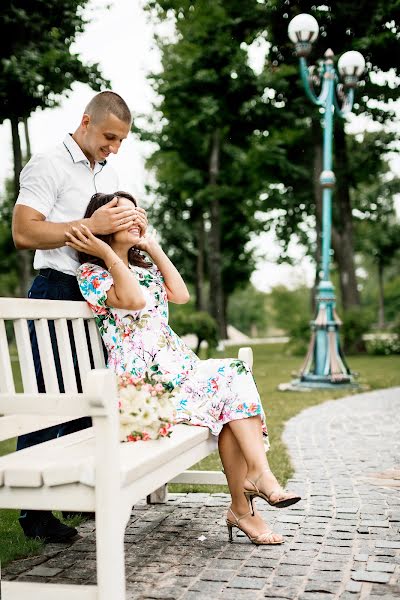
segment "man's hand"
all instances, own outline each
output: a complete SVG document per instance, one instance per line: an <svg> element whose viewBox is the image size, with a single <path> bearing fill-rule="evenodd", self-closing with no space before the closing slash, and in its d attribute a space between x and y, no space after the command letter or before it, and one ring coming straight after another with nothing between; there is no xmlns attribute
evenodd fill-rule
<svg viewBox="0 0 400 600"><path fill-rule="evenodd" d="M125 205L121 206L118 206L118 198L114 197L111 201L96 210L88 220L88 226L94 235L95 234L105 235L115 233L124 229L128 229L135 223L139 223L139 219L143 219L139 211L143 211L143 209L139 209L132 204L132 208Z"/></svg>

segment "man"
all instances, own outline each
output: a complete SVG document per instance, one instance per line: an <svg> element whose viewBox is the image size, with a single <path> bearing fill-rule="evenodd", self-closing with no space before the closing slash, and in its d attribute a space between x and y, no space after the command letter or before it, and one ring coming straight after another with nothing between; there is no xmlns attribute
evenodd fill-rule
<svg viewBox="0 0 400 600"><path fill-rule="evenodd" d="M75 251L65 246L66 234L83 222L93 233L109 234L129 228L136 222L144 232L147 225L145 210L135 207L117 206L116 198L96 211L90 219L83 219L86 207L92 195L98 192L112 193L118 190L118 182L116 174L107 161L108 155L117 153L123 140L127 138L131 125L131 114L126 103L119 95L109 91L98 93L87 105L78 128L73 134L68 134L62 142L49 151L33 156L21 172L19 195L14 209L12 230L15 246L19 249L35 249L34 268L39 271L28 294L30 298L39 298L82 301L75 274L79 263ZM47 541L65 541L76 535L76 530L62 523L48 511L22 510L19 521L27 537L40 537ZM21 436L17 445L18 450L82 429L90 425L90 418L84 418ZM32 322L30 330L39 393L45 391L34 326ZM56 364L59 360L54 333L52 337ZM59 378L60 391L64 391L61 378Z"/></svg>

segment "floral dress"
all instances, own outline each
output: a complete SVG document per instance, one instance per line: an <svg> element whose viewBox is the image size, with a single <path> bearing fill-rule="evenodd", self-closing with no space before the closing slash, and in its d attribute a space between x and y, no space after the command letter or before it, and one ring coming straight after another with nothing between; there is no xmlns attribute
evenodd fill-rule
<svg viewBox="0 0 400 600"><path fill-rule="evenodd" d="M108 291L113 284L113 278L110 272L96 264L84 263L77 271L78 283L82 294L92 310L108 353L108 368L112 369L119 375L128 372L135 376L143 376L147 371L162 376L163 383L168 382L170 388L178 388L175 398L178 421L209 428L214 435L218 435L225 423L261 414L264 435L267 436L265 418L258 391L250 369L243 361L236 359L216 359L200 360L168 324L168 303L162 275L155 265L147 269L135 266L130 267L136 275L146 300L145 308L137 311L108 307L106 303Z"/></svg>

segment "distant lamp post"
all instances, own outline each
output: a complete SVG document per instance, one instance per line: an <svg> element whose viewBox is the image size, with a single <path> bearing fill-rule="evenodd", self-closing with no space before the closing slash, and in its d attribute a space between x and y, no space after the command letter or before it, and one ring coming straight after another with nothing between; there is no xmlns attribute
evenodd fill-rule
<svg viewBox="0 0 400 600"><path fill-rule="evenodd" d="M338 83L338 76L333 63L334 54L329 48L326 52L324 60L319 67L308 67L306 58L311 52L312 44L318 37L319 27L315 18L307 14L299 14L290 21L288 29L289 38L295 45L295 50L299 59L301 76L307 97L323 111L323 169L320 175L320 181L322 188L322 254L321 277L316 296L317 312L316 318L311 324L311 339L305 360L300 372L300 377L291 384L296 387L336 387L353 383L353 377L347 365L339 343L339 329L341 322L336 312L334 288L330 280L331 234L332 216L332 196L335 178L332 166L333 120L335 113L342 118L352 110L354 98L354 89L365 67L365 60L358 51L350 51L343 54L338 61L338 67L343 83ZM314 86L321 87L319 95L315 93Z"/></svg>

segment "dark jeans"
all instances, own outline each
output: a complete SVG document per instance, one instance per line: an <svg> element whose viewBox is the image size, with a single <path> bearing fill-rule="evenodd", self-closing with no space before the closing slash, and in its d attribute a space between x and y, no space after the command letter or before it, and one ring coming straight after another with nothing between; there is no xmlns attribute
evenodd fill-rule
<svg viewBox="0 0 400 600"><path fill-rule="evenodd" d="M51 269L43 269L33 282L28 294L29 298L38 299L67 300L79 301L83 300L75 277L58 272ZM91 426L91 417L84 417L63 424L50 427L20 436L17 443L17 451ZM46 392L42 371L34 324L32 320L29 324L33 358L35 366L38 389L40 393ZM56 340L54 323L49 321L49 326L60 392L65 392L59 358L59 351ZM72 327L68 323L72 350L74 357L75 371L77 380L78 390L82 390L72 333ZM42 515L44 511L21 511L21 518L35 518L35 513Z"/></svg>

